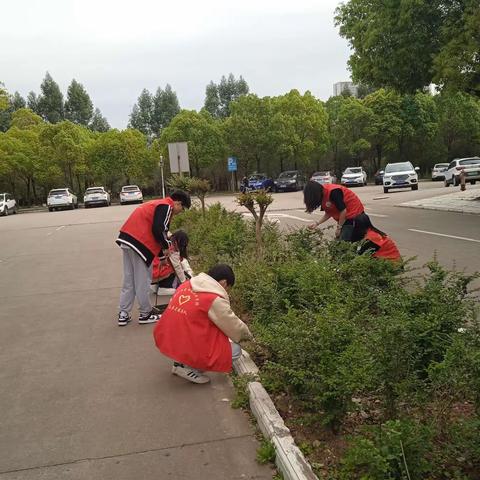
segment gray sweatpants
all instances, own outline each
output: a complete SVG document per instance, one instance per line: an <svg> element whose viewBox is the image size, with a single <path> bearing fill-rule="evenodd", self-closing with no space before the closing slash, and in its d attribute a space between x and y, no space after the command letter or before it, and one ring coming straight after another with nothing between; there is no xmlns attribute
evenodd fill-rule
<svg viewBox="0 0 480 480"><path fill-rule="evenodd" d="M139 306L140 314L149 314L152 309L149 296L150 286L152 275L152 266L148 267L138 254L130 248L122 245L121 249L123 254L123 283L120 297L119 310L130 313L136 296Z"/></svg>

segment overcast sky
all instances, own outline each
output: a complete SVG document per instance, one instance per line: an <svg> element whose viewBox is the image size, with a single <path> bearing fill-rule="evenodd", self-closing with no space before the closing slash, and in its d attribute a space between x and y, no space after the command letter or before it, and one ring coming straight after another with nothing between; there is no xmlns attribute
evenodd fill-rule
<svg viewBox="0 0 480 480"><path fill-rule="evenodd" d="M0 36L0 80L12 94L17 89L24 97L31 89L38 93L47 69L65 94L72 77L85 86L93 101L113 127L126 128L131 109L142 89L146 88L153 92L169 82L177 94L182 108L198 110L203 106L205 87L211 80L218 83L222 75L242 75L248 83L252 92L262 96L275 96L296 88L302 92L308 90L323 100L332 95L333 83L350 79L346 64L350 53L347 44L332 23L337 0L245 0L236 3L225 0L190 0L165 2L160 0L18 0L2 2Z"/></svg>

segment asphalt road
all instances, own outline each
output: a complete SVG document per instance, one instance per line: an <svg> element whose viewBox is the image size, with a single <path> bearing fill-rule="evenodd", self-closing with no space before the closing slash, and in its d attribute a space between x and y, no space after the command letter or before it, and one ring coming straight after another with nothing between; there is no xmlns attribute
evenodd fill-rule
<svg viewBox="0 0 480 480"><path fill-rule="evenodd" d="M198 479L213 480L236 479L267 479L272 477L271 468L257 464L255 460L258 445L246 414L229 407L234 391L227 376L211 374L212 384L194 385L170 374L171 363L155 349L152 336L153 325L139 325L135 322L120 329L116 324L117 305L121 282L121 251L114 243L118 228L135 206L113 207L59 212L26 213L0 219L0 476L0 480L63 479Z"/></svg>
<svg viewBox="0 0 480 480"><path fill-rule="evenodd" d="M396 206L404 202L452 193L459 189L445 188L442 182L427 182L420 182L418 191L398 190L384 194L382 186L355 187L354 191L361 199L374 225L387 233L395 240L404 258L416 257L412 264L420 267L435 256L443 266L472 273L480 270L480 215L475 215L418 209ZM304 227L317 220L324 214L320 210L308 215L304 209L302 192L272 193L274 201L267 211L267 218L278 223L284 228L293 228ZM237 206L232 197L217 196L209 198L209 203L220 202L228 208L241 212L246 212L245 208ZM333 219L322 225L333 237ZM478 190L480 196L480 185L473 186L467 185L468 190Z"/></svg>

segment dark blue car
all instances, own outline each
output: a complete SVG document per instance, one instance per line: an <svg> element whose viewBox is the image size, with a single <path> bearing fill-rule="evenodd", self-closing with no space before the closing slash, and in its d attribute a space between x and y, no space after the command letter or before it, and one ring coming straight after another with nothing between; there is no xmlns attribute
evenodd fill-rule
<svg viewBox="0 0 480 480"><path fill-rule="evenodd" d="M274 188L274 181L270 178L263 174L254 174L249 177L248 182L248 190L258 190L263 189L271 192Z"/></svg>

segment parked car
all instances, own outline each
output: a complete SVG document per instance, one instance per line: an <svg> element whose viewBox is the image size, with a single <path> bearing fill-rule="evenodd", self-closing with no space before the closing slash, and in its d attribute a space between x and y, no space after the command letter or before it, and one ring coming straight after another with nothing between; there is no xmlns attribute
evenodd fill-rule
<svg viewBox="0 0 480 480"><path fill-rule="evenodd" d="M275 188L274 186L275 191L294 191L303 190L305 183L305 176L296 170L281 172L278 178L274 182Z"/></svg>
<svg viewBox="0 0 480 480"><path fill-rule="evenodd" d="M248 190L258 190L263 189L269 191L273 190L275 187L274 181L262 173L254 174L249 177L248 182Z"/></svg>
<svg viewBox="0 0 480 480"><path fill-rule="evenodd" d="M383 185L383 182L384 170L379 170L375 173L374 178L375 185Z"/></svg>
<svg viewBox="0 0 480 480"><path fill-rule="evenodd" d="M314 173L311 177L311 180L321 184L332 184L336 182L336 176L330 171L319 171Z"/></svg>
<svg viewBox="0 0 480 480"><path fill-rule="evenodd" d="M143 195L140 189L137 185L128 185L122 187L120 194L120 204L122 205L130 203L143 203Z"/></svg>
<svg viewBox="0 0 480 480"><path fill-rule="evenodd" d="M451 183L454 187L460 184L460 173L463 169L465 173L465 181L475 185L477 180L480 180L480 157L470 157L468 158L462 158L453 160L448 166L448 169L444 171L444 184L447 188Z"/></svg>
<svg viewBox="0 0 480 480"><path fill-rule="evenodd" d="M348 186L367 186L367 174L362 167L348 167L343 173L341 179L341 185Z"/></svg>
<svg viewBox="0 0 480 480"><path fill-rule="evenodd" d="M388 193L389 190L395 188L410 188L413 190L418 190L418 173L419 167L415 167L409 162L401 162L397 163L390 163L386 165L383 178L383 187L384 193Z"/></svg>
<svg viewBox="0 0 480 480"><path fill-rule="evenodd" d="M84 196L84 207L88 208L95 205L99 205L108 206L111 204L110 195L103 187L90 187L85 191Z"/></svg>
<svg viewBox="0 0 480 480"><path fill-rule="evenodd" d="M16 201L12 195L8 193L0 193L0 215L5 216L7 216L12 213L15 214L17 213L17 205Z"/></svg>
<svg viewBox="0 0 480 480"><path fill-rule="evenodd" d="M449 164L447 163L436 163L432 169L432 173L431 175L432 181L440 180L444 180L445 176L444 172L448 169Z"/></svg>
<svg viewBox="0 0 480 480"><path fill-rule="evenodd" d="M49 211L67 208L71 209L78 208L78 203L77 196L68 188L51 189L47 198L47 206Z"/></svg>

